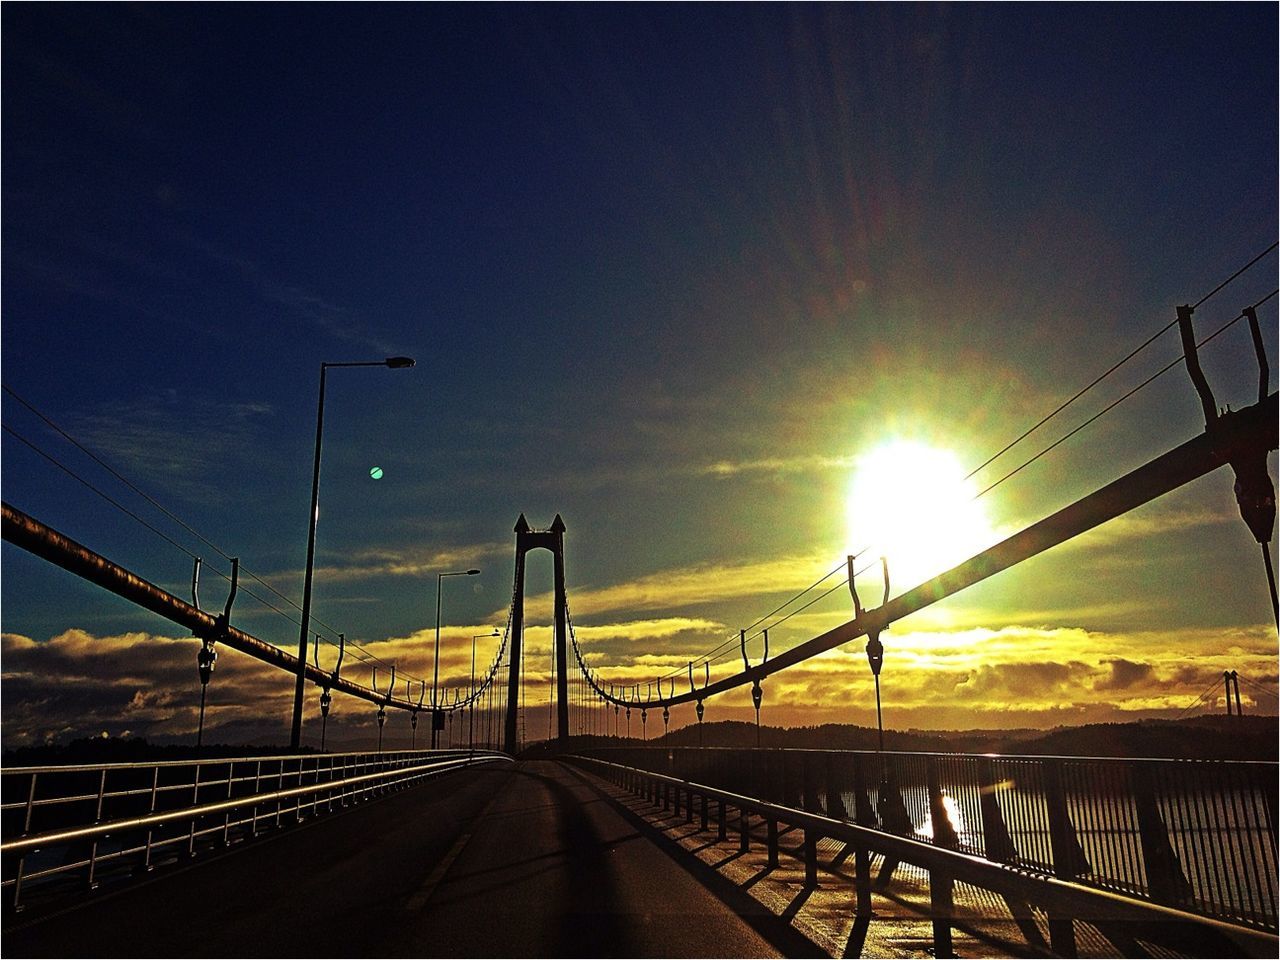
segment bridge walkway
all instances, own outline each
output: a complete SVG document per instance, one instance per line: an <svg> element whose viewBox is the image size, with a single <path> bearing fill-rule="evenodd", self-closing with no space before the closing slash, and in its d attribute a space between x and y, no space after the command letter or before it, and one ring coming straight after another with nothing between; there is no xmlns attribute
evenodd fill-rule
<svg viewBox="0 0 1280 960"><path fill-rule="evenodd" d="M652 828L608 798L613 789L568 766L548 761L465 771L307 823L232 850L204 856L188 867L171 868L121 890L101 893L55 915L11 918L3 934L5 955L38 957L113 956L473 956L821 956L823 950L729 880L687 858L672 859Z"/></svg>

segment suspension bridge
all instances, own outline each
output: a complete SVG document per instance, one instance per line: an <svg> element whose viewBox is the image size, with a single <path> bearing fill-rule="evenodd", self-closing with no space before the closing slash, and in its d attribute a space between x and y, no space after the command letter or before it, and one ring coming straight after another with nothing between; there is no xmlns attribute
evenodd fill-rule
<svg viewBox="0 0 1280 960"><path fill-rule="evenodd" d="M497 955L1146 955L1170 949L1196 955L1275 955L1277 947L1277 769L1275 763L898 753L875 751L725 749L646 745L651 718L668 729L672 708L693 706L699 727L713 698L749 687L758 722L769 677L828 651L863 638L879 711L883 637L895 622L1222 468L1232 470L1241 517L1261 547L1275 608L1270 553L1276 501L1266 457L1277 448L1277 407L1255 309L1274 293L1237 316L1249 322L1261 374L1257 402L1237 411L1220 411L1198 362L1191 306L1177 310L1184 361L1205 413L1205 431L935 577L897 594L882 560L883 597L873 605L859 595L855 555L809 588L847 589L854 616L831 629L771 654L767 628L735 637L740 666L711 673L727 646L643 684L615 681L583 651L574 629L565 577L565 522L558 514L544 530L516 520L513 592L495 657L464 690L427 702L425 681L374 672L368 686L343 673L344 637L333 665L289 653L233 624L240 565L233 561L230 593L221 613L201 608L197 560L189 602L5 502L3 539L188 630L197 641L202 710L219 649L232 649L299 677L321 692L320 752L155 762L5 768L1 775L6 944L28 955L266 954ZM527 554L537 549L552 553L554 735L532 752L521 736ZM334 693L377 707L378 748L368 752L324 752L325 725ZM410 750L382 749L388 710L408 715L413 738ZM426 713L433 734L450 729L446 748L416 749L418 714ZM1223 677L1228 711L1240 712L1238 674ZM638 713L642 744L620 734Z"/></svg>

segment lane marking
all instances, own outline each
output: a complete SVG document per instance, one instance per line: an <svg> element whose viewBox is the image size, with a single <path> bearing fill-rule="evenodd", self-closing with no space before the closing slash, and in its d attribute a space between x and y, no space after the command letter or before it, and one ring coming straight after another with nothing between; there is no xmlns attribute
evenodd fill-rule
<svg viewBox="0 0 1280 960"><path fill-rule="evenodd" d="M467 830L460 835L443 859L439 862L420 887L406 902L406 910L414 912L422 911L449 869L473 836L474 825L484 820L505 789L494 794L481 812L470 823Z"/></svg>

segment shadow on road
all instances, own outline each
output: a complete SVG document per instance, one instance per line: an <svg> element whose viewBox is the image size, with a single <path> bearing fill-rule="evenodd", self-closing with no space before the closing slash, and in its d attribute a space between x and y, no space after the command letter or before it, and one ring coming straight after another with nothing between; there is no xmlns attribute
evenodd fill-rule
<svg viewBox="0 0 1280 960"><path fill-rule="evenodd" d="M828 953L808 938L771 912L741 888L723 876L713 867L690 855L684 848L673 842L662 832L604 791L599 784L576 768L562 763L561 768L600 798L608 802L641 834L670 855L675 862L783 955L790 957L827 957ZM736 853L715 865L720 866L741 855Z"/></svg>

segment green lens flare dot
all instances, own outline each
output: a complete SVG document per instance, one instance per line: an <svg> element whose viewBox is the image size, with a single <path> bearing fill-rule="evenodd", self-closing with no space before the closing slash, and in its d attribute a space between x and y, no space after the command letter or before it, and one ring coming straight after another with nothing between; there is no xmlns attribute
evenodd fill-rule
<svg viewBox="0 0 1280 960"><path fill-rule="evenodd" d="M383 469L379 466L375 466L370 469L369 474L372 479L377 480L381 479L383 476Z"/></svg>

